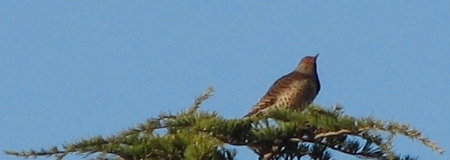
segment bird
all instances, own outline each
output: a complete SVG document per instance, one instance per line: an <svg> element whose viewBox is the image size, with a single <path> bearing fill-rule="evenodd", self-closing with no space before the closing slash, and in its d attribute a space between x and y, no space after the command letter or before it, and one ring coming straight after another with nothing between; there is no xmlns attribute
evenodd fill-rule
<svg viewBox="0 0 450 160"><path fill-rule="evenodd" d="M317 72L317 67L316 63L319 53L314 56L307 56L303 57L295 69L295 70L283 76L274 82L263 97L252 107L249 113L243 117L257 116L266 113L268 108L279 107L286 107L286 108L303 110L305 106L309 105L316 97L320 90L320 83Z"/></svg>

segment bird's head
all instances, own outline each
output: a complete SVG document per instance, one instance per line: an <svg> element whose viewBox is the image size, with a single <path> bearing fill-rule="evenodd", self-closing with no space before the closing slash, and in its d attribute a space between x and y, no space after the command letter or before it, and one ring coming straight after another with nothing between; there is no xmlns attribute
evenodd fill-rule
<svg viewBox="0 0 450 160"><path fill-rule="evenodd" d="M309 75L316 75L316 61L319 55L318 53L317 55L313 56L306 56L303 58L302 59L295 70L297 72Z"/></svg>

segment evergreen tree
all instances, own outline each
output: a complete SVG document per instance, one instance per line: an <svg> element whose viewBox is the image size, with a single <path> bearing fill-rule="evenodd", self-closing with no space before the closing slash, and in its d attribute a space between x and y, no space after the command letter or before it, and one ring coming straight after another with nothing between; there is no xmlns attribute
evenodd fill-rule
<svg viewBox="0 0 450 160"><path fill-rule="evenodd" d="M287 109L273 109L265 115L240 119L226 119L213 112L206 112L198 110L201 103L212 95L213 88L208 88L206 92L198 97L189 109L175 114L163 113L156 118L150 118L145 122L129 129L108 137L100 136L83 139L77 142L64 144L60 147L53 146L48 149L21 151L5 151L5 154L26 158L33 158L41 156L53 157L57 159L62 159L69 154L77 154L87 156L94 155L96 159L121 160L157 160L161 159L174 160L184 159L193 160L224 160L233 159L237 153L231 146L246 146L255 152L256 156L263 160L278 159L293 159L308 158L316 160L325 160L332 159L334 151L361 158L395 160L409 160L418 158L407 155L400 155L394 152L392 146L392 140L398 134L420 142L434 151L443 153L442 149L422 135L418 130L412 129L408 125L390 121L377 120L373 117L358 118L343 114L342 107L337 106L327 109L314 105L309 105L305 111L295 111Z"/></svg>

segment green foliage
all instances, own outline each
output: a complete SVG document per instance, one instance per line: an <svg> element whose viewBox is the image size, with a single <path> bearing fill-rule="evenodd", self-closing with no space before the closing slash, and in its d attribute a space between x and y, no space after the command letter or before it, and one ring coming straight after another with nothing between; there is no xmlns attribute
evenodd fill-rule
<svg viewBox="0 0 450 160"><path fill-rule="evenodd" d="M328 110L314 105L308 106L305 111L296 111L278 108L273 109L263 116L235 119L225 119L217 114L198 110L201 103L212 95L213 89L209 88L206 92L198 97L189 109L176 114L164 113L160 114L158 118L152 118L143 123L111 136L105 137L100 136L84 139L77 142L64 144L60 147L53 146L48 149L21 151L5 151L5 154L26 158L42 156L53 157L60 160L69 154L76 154L85 156L96 155L97 159L151 160L156 159L169 159L173 160L186 159L225 160L235 158L236 150L225 147L226 144L237 146L247 146L255 152L260 159L299 159L303 157L319 160L325 160L333 158L332 151L341 152L353 156L364 158L399 160L410 160L418 158L397 155L392 148L392 140L397 135L402 135L417 141L439 153L443 153L442 149L421 135L419 131L411 129L408 125L390 121L377 120L372 117L358 118L343 114L339 105Z"/></svg>

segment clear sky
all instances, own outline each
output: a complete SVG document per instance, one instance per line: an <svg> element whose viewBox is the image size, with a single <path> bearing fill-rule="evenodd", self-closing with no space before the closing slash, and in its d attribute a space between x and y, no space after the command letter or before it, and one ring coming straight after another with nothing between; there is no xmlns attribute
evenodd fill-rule
<svg viewBox="0 0 450 160"><path fill-rule="evenodd" d="M157 115L162 111L175 112L190 106L196 96L209 86L216 87L215 95L202 106L202 110L215 111L226 117L235 118L245 115L276 79L292 71L302 57L319 53L318 70L322 88L314 103L329 107L337 103L344 105L345 114L361 117L373 115L377 118L408 123L450 152L450 1L387 1L222 1L0 1L0 126L0 149L39 149L74 141L84 137L113 134ZM418 156L422 159L450 159L449 154L440 155L416 142L399 136L395 142L395 151ZM238 148L238 160L256 159L247 148ZM11 160L18 159L1 154L0 159ZM69 160L81 159L72 155Z"/></svg>

